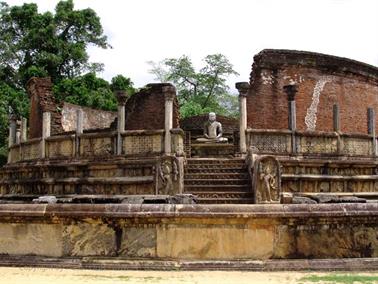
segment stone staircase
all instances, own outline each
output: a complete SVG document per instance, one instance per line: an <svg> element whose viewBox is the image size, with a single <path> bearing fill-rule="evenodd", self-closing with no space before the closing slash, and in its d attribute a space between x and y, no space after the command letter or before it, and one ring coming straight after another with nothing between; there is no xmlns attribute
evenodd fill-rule
<svg viewBox="0 0 378 284"><path fill-rule="evenodd" d="M215 203L219 204L224 203L230 204L253 203L253 196L251 190L251 184L247 168L244 159L236 158L225 159L219 158L191 158L187 160L185 172L184 187L185 193L190 193L196 195L198 198L198 203L203 203L208 204Z"/></svg>

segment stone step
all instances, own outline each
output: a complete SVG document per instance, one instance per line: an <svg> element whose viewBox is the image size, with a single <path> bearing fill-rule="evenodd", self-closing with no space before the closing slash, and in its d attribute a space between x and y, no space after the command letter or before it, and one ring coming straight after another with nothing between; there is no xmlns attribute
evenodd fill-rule
<svg viewBox="0 0 378 284"><path fill-rule="evenodd" d="M184 182L184 184L187 185L248 185L250 180L246 179L200 179L186 179L185 177Z"/></svg>
<svg viewBox="0 0 378 284"><path fill-rule="evenodd" d="M253 196L252 192L248 191L231 191L233 192L225 191L215 191L217 192L209 191L205 191L201 192L194 192L190 193L192 194L198 198L233 198L231 199L240 198L253 198Z"/></svg>
<svg viewBox="0 0 378 284"><path fill-rule="evenodd" d="M185 169L185 173L199 173L203 172L208 173L223 173L228 172L233 173L238 172L243 173L247 173L247 169L242 167L219 167L215 166L203 167L192 167L190 166Z"/></svg>
<svg viewBox="0 0 378 284"><path fill-rule="evenodd" d="M183 190L187 193L192 193L197 192L196 193L200 192L213 191L211 192L217 191L222 192L227 191L231 192L233 191L238 192L242 191L249 192L251 187L249 184L239 185L227 185L221 184L223 185L185 185Z"/></svg>
<svg viewBox="0 0 378 284"><path fill-rule="evenodd" d="M253 204L253 199L251 198L241 198L243 199L237 198L198 198L197 201L198 204Z"/></svg>
<svg viewBox="0 0 378 284"><path fill-rule="evenodd" d="M184 178L186 179L184 180L191 179L215 179L213 178L220 179L249 179L249 174L245 172L241 172L221 173L215 173L211 172L209 173L186 173Z"/></svg>
<svg viewBox="0 0 378 284"><path fill-rule="evenodd" d="M245 166L245 165L244 161L234 161L220 162L222 163L208 161L208 162L203 161L199 162L198 161L192 162L194 161L188 161L188 166L194 165L197 166L207 165L222 166L228 165L235 166Z"/></svg>
<svg viewBox="0 0 378 284"><path fill-rule="evenodd" d="M217 157L215 158L189 158L188 157L187 162L192 163L219 163L217 164L226 163L244 163L245 161L245 159L239 158L221 158Z"/></svg>

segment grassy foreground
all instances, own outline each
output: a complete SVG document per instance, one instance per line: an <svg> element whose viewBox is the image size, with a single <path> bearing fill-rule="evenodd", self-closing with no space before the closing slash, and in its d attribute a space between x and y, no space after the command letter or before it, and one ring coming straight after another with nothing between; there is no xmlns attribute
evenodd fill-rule
<svg viewBox="0 0 378 284"><path fill-rule="evenodd" d="M371 284L378 283L378 275L369 275L349 274L330 274L326 275L311 275L303 277L299 279L299 283L317 282L326 283L331 283L352 284L356 283L367 284Z"/></svg>

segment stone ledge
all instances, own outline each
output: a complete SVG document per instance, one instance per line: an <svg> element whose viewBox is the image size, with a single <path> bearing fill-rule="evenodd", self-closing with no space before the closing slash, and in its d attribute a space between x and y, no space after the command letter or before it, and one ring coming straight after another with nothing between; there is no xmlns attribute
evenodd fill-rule
<svg viewBox="0 0 378 284"><path fill-rule="evenodd" d="M209 219L224 218L249 219L268 218L293 218L352 217L373 217L378 216L378 203L345 203L343 204L296 204L254 205L200 205L148 204L44 204L0 204L0 218L17 217L77 217L81 218L85 217L104 218L205 218Z"/></svg>
<svg viewBox="0 0 378 284"><path fill-rule="evenodd" d="M378 265L378 258L352 258L330 259L303 259L281 260L241 260L219 261L215 260L211 261L192 261L180 260L182 261L144 259L134 260L114 257L114 258L81 257L71 258L61 258L30 256L14 256L2 255L0 258L0 266L13 267L33 267L54 268L77 269L95 269L118 270L175 270L173 271L182 270L192 271L207 270L240 271L340 271L373 271L377 269Z"/></svg>

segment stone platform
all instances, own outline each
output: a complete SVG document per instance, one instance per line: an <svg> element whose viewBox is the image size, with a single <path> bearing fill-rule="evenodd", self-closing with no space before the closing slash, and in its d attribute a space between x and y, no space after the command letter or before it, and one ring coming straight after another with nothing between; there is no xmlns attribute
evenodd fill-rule
<svg viewBox="0 0 378 284"><path fill-rule="evenodd" d="M193 143L191 146L191 153L192 157L209 158L213 157L214 158L226 158L226 157L230 158L234 157L235 149L234 151L234 146L233 144L225 143Z"/></svg>
<svg viewBox="0 0 378 284"><path fill-rule="evenodd" d="M207 262L237 262L300 259L304 262L309 258L313 259L374 258L378 258L378 203L354 204L314 204L292 205L183 205L161 204L0 204L0 263L5 263L10 257L31 255L63 259L70 258L81 259L89 257L100 258L119 258L132 261L141 259L153 261L161 260L178 262L182 261Z"/></svg>

